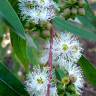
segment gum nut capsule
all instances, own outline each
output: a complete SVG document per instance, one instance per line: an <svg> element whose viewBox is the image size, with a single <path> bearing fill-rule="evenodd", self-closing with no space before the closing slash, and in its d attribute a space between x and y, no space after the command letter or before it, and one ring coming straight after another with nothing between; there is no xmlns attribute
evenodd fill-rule
<svg viewBox="0 0 96 96"><path fill-rule="evenodd" d="M79 8L78 11L79 15L85 15L85 9L83 8Z"/></svg>
<svg viewBox="0 0 96 96"><path fill-rule="evenodd" d="M78 2L80 7L83 7L84 3L84 1L83 0L79 0Z"/></svg>
<svg viewBox="0 0 96 96"><path fill-rule="evenodd" d="M72 14L76 15L77 13L77 9L76 8L72 8L71 11Z"/></svg>
<svg viewBox="0 0 96 96"><path fill-rule="evenodd" d="M72 0L73 2L77 2L77 0Z"/></svg>
<svg viewBox="0 0 96 96"><path fill-rule="evenodd" d="M71 15L69 14L71 13L69 8L65 8L67 9L64 9L63 14L64 17Z"/></svg>
<svg viewBox="0 0 96 96"><path fill-rule="evenodd" d="M73 3L72 4L78 1L76 0L69 0L69 3Z"/></svg>
<svg viewBox="0 0 96 96"><path fill-rule="evenodd" d="M52 28L52 24L48 22L47 25L47 29L50 30Z"/></svg>

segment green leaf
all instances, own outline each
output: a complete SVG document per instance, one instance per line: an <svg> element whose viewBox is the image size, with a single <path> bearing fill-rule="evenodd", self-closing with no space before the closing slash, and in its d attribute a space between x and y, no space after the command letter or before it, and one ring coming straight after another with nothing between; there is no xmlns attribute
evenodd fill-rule
<svg viewBox="0 0 96 96"><path fill-rule="evenodd" d="M26 50L26 51L30 64L37 65L39 64L39 59L38 61L39 54L38 53L38 49L30 35L26 34L27 43Z"/></svg>
<svg viewBox="0 0 96 96"><path fill-rule="evenodd" d="M52 0L57 3L60 1L58 0Z"/></svg>
<svg viewBox="0 0 96 96"><path fill-rule="evenodd" d="M3 37L4 32L5 30L4 29L4 25L3 27L4 23L3 25L1 19L0 22L0 38Z"/></svg>
<svg viewBox="0 0 96 96"><path fill-rule="evenodd" d="M65 72L63 68L59 68L55 70L56 78L61 81L62 79L63 77L64 79L64 75L65 77L67 73L66 70Z"/></svg>
<svg viewBox="0 0 96 96"><path fill-rule="evenodd" d="M86 1L85 9L86 13L85 16L78 16L78 18L83 25L84 26L86 26L89 30L89 28L93 30L96 30L96 17L93 12L92 9L88 3L87 0Z"/></svg>
<svg viewBox="0 0 96 96"><path fill-rule="evenodd" d="M0 63L0 96L29 96L26 90L25 89L24 85L9 71L4 65Z"/></svg>
<svg viewBox="0 0 96 96"><path fill-rule="evenodd" d="M96 86L96 68L83 56L82 56L78 63L79 63L84 72L84 74L89 81L93 86Z"/></svg>
<svg viewBox="0 0 96 96"><path fill-rule="evenodd" d="M29 62L26 51L26 41L18 36L16 33L12 32L11 32L10 36L11 34L11 42L13 49L13 51L16 55L17 59L19 62L19 63L23 65L26 70L27 71L29 67Z"/></svg>
<svg viewBox="0 0 96 96"><path fill-rule="evenodd" d="M84 27L88 27L87 28L92 30L96 30L96 28L90 20L85 16L80 17L80 15L78 18Z"/></svg>
<svg viewBox="0 0 96 96"><path fill-rule="evenodd" d="M37 64L38 60L37 59L38 54L37 53L36 54L37 50L36 48L37 48L34 42L31 37L27 34L26 35L26 40L25 40L21 38L16 34L13 32L11 32L11 41L14 53L15 53L18 60L24 67L27 72L29 71L29 64Z"/></svg>
<svg viewBox="0 0 96 96"><path fill-rule="evenodd" d="M12 29L14 29L14 30L16 33L17 34L23 38L24 40L25 38L25 32L23 27L16 13L9 2L7 1L9 0L0 0L0 16L10 24Z"/></svg>
<svg viewBox="0 0 96 96"><path fill-rule="evenodd" d="M81 24L73 23L74 22L64 20L58 17L56 17L53 22L55 27L59 30L61 31L65 31L74 33L74 34L79 36L85 39L93 41L96 41L96 35L95 32L94 34L92 30L88 30L88 29L82 26L79 25Z"/></svg>

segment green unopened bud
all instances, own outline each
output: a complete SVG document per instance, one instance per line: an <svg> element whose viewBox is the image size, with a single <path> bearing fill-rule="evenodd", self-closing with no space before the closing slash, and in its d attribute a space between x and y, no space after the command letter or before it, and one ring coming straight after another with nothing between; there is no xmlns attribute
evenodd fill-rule
<svg viewBox="0 0 96 96"><path fill-rule="evenodd" d="M64 91L61 95L60 93L60 96L64 96Z"/></svg>
<svg viewBox="0 0 96 96"><path fill-rule="evenodd" d="M74 95L71 95L74 96L79 96L77 95L76 95L76 86L75 88L74 84L72 84L68 86L69 93L70 91L73 92ZM75 93L75 94L74 94L74 93Z"/></svg>
<svg viewBox="0 0 96 96"><path fill-rule="evenodd" d="M47 25L47 29L50 30L52 28L52 24L48 22Z"/></svg>
<svg viewBox="0 0 96 96"><path fill-rule="evenodd" d="M77 8L73 8L72 7L71 12L73 15L77 15Z"/></svg>
<svg viewBox="0 0 96 96"><path fill-rule="evenodd" d="M47 22L41 21L43 22L40 22L41 27L46 27L47 26Z"/></svg>
<svg viewBox="0 0 96 96"><path fill-rule="evenodd" d="M84 3L84 0L79 0L78 2L80 7L83 7Z"/></svg>
<svg viewBox="0 0 96 96"><path fill-rule="evenodd" d="M76 0L68 0L68 3L71 4L76 3L78 1Z"/></svg>
<svg viewBox="0 0 96 96"><path fill-rule="evenodd" d="M85 9L83 8L79 8L78 10L78 14L82 16L85 15Z"/></svg>
<svg viewBox="0 0 96 96"><path fill-rule="evenodd" d="M77 78L75 77L73 76L75 75L70 75L69 78L71 83L72 83L76 82Z"/></svg>
<svg viewBox="0 0 96 96"><path fill-rule="evenodd" d="M77 2L77 0L70 0L73 2Z"/></svg>
<svg viewBox="0 0 96 96"><path fill-rule="evenodd" d="M64 8L63 15L65 17L69 16L71 12L69 8L66 8L65 10Z"/></svg>

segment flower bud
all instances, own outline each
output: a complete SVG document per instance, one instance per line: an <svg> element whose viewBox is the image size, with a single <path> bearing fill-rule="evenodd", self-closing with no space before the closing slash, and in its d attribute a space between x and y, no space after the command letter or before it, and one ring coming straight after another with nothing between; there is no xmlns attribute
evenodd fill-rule
<svg viewBox="0 0 96 96"><path fill-rule="evenodd" d="M85 9L83 8L79 8L78 11L79 15L83 16L84 14L85 16Z"/></svg>
<svg viewBox="0 0 96 96"><path fill-rule="evenodd" d="M71 83L75 83L77 79L77 78L72 75L69 76L70 80Z"/></svg>
<svg viewBox="0 0 96 96"><path fill-rule="evenodd" d="M67 9L64 9L63 14L64 17L68 17L69 16L71 12L69 8L65 8Z"/></svg>
<svg viewBox="0 0 96 96"><path fill-rule="evenodd" d="M77 0L67 0L69 1L67 2L72 4L77 2Z"/></svg>
<svg viewBox="0 0 96 96"><path fill-rule="evenodd" d="M83 7L84 3L84 0L79 0L78 2L80 7Z"/></svg>
<svg viewBox="0 0 96 96"><path fill-rule="evenodd" d="M71 12L73 15L77 15L77 9L75 8L73 8L72 7Z"/></svg>
<svg viewBox="0 0 96 96"><path fill-rule="evenodd" d="M52 28L52 24L48 22L47 25L47 29L50 30Z"/></svg>

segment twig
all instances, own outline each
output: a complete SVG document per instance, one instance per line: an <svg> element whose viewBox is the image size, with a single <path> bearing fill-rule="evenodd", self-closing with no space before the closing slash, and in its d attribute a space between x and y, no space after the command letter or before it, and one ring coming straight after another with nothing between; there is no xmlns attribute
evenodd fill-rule
<svg viewBox="0 0 96 96"><path fill-rule="evenodd" d="M49 84L48 85L47 96L50 96L50 85L51 87L50 83L51 85L52 75L52 51L53 43L54 31L53 27L51 27L50 32L50 45L49 58L48 62L50 70L49 68Z"/></svg>

